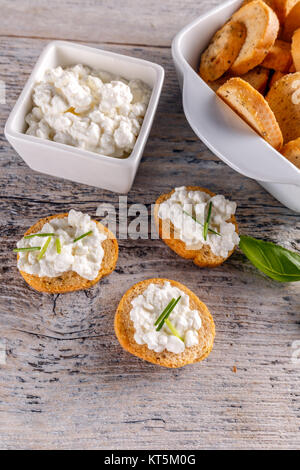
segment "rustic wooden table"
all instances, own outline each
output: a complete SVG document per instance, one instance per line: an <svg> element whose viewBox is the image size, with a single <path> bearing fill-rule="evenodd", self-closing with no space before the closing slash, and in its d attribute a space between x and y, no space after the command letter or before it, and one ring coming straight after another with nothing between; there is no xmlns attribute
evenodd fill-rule
<svg viewBox="0 0 300 470"><path fill-rule="evenodd" d="M39 218L73 208L95 215L96 208L102 202L118 203L118 195L109 192L36 173L27 167L5 139L3 130L6 119L43 47L52 39L67 39L154 61L165 67L166 78L156 119L133 187L128 196L129 202L153 203L159 194L179 185L200 185L225 194L238 202L237 216L241 232L281 243L290 248L299 249L300 237L299 217L276 201L255 182L237 174L211 153L194 135L183 115L180 93L171 57L170 46L172 37L183 26L221 0L106 0L102 1L58 0L1 0L0 39L1 43L0 78L6 85L6 104L0 104L1 232L0 352L6 348L6 362L0 366L0 447L4 449L127 449L224 449L299 448L300 395L299 390L300 364L292 364L293 342L300 339L299 284L278 284L263 276L238 252L223 266L212 270L200 269L178 257L159 240L121 240L119 261L115 272L90 290L63 295L40 294L30 289L18 273L12 249L25 230ZM166 370L141 361L121 350L113 330L113 320L116 307L122 295L133 283L151 277L164 277L182 281L200 296L214 315L217 334L213 352L203 363L178 370Z"/></svg>

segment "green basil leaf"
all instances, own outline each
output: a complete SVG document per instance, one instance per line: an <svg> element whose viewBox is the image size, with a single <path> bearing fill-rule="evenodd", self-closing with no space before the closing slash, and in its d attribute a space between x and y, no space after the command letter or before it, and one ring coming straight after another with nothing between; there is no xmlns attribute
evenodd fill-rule
<svg viewBox="0 0 300 470"><path fill-rule="evenodd" d="M252 264L272 279L282 282L291 282L300 281L300 254L293 252L273 243L241 235L239 246L242 251Z"/></svg>

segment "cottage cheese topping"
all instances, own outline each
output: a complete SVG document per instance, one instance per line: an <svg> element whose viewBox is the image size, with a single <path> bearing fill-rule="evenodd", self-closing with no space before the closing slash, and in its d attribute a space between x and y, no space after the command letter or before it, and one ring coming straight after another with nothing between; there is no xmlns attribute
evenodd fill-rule
<svg viewBox="0 0 300 470"><path fill-rule="evenodd" d="M68 217L62 218L55 218L46 223L38 233L55 233L59 238L61 245L61 253L57 253L55 237L53 237L42 259L38 262L39 251L27 252L19 252L18 266L19 270L41 277L45 276L52 277L56 277L68 271L74 271L85 279L92 280L96 278L101 267L104 254L102 243L107 237L99 231L95 222L91 220L90 216L74 210L70 210ZM21 248L37 246L42 246L46 243L47 237L34 237L27 239L24 238L17 243L17 247ZM75 243L72 241L76 238L90 231L93 230L92 234L83 238Z"/></svg>
<svg viewBox="0 0 300 470"><path fill-rule="evenodd" d="M126 157L132 150L141 127L151 94L150 88L140 80L127 80L112 75L106 72L95 71L81 65L64 69L60 66L47 71L43 80L35 85L32 98L34 105L33 110L26 116L26 122L29 126L26 133L38 137L78 147L112 157Z"/></svg>
<svg viewBox="0 0 300 470"><path fill-rule="evenodd" d="M229 252L239 243L239 238L235 230L234 224L227 222L236 211L236 203L228 200L222 195L217 195L212 197L207 193L200 191L189 191L184 187L175 188L175 190L171 197L160 205L159 210L159 217L164 220L167 219L171 221L175 227L178 238L185 243L187 249L201 249L205 244L209 245L213 253L217 256L227 257ZM203 236L203 227L206 220L210 200L212 203L212 208L209 228L220 234L220 236L212 233L209 230L206 241ZM198 224L190 215L197 219Z"/></svg>
<svg viewBox="0 0 300 470"><path fill-rule="evenodd" d="M191 310L189 306L189 296L178 288L173 286L169 282L165 282L163 286L152 283L147 288L142 294L133 299L132 304L133 307L130 313L130 317L134 324L135 331L134 338L139 345L147 344L148 348L157 352L161 352L165 349L174 353L182 353L186 347L191 347L198 344L198 331L201 327L201 318L197 310ZM154 324L161 313L173 298L177 299L180 295L181 298L169 317L170 321L184 340L184 342L172 334L166 324L158 333Z"/></svg>

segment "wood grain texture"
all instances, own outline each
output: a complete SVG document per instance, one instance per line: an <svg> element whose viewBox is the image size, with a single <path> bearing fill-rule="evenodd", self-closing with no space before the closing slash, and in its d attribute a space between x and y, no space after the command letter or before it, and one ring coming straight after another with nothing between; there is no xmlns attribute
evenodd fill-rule
<svg viewBox="0 0 300 470"><path fill-rule="evenodd" d="M59 5L60 18L70 18L64 28L55 22L58 10L52 6L55 2L35 1L31 11L28 2L2 0L0 78L6 82L8 104L0 106L0 279L0 347L6 342L7 362L0 366L0 447L4 449L136 449L167 449L226 449L299 448L300 395L299 390L300 366L291 363L292 341L300 339L299 284L279 284L264 277L237 251L223 266L211 270L201 269L175 255L161 240L120 240L120 255L116 271L90 290L62 295L40 294L31 290L18 273L12 249L25 230L41 217L75 208L94 215L100 202L118 203L118 195L109 192L36 173L29 169L6 141L3 132L5 121L46 41L37 36L72 38L95 41L92 45L156 61L165 67L166 79L156 119L133 187L127 198L130 203L145 203L149 209L159 195L178 185L200 185L225 194L238 202L237 218L241 232L281 243L288 248L300 249L300 218L276 201L255 182L239 175L215 157L191 131L182 112L181 99L169 48L152 46L168 45L175 30L207 8L213 2L179 1L143 1L85 2L90 13L79 22L80 9L78 0L60 0ZM134 283L150 277L164 277L183 282L205 302L212 313L216 324L215 346L209 358L201 364L178 370L165 370L139 360L121 349L114 335L113 317L121 296ZM96 4L106 11L109 7L118 13L112 28L97 17L98 36L96 26ZM156 29L132 27L133 16L144 25L155 21ZM128 46L129 42L147 44L147 47ZM110 40L128 45L109 45Z"/></svg>
<svg viewBox="0 0 300 470"><path fill-rule="evenodd" d="M0 35L5 35L19 37L33 37L53 39L63 39L103 43L112 43L138 45L170 46L171 40L180 29L202 13L221 3L221 0L202 0L197 2L193 0L165 0L161 2L157 0L54 0L48 2L44 0L26 0L22 1L0 0L2 13Z"/></svg>

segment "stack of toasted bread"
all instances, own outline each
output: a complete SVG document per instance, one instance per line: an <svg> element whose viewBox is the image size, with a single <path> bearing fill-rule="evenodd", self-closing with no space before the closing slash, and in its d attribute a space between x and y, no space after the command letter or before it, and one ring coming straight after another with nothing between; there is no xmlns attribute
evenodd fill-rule
<svg viewBox="0 0 300 470"><path fill-rule="evenodd" d="M242 6L220 30L216 32L207 48L202 54L200 59L199 74L208 85L264 139L300 169L300 21L300 1L290 0L245 0Z"/></svg>

